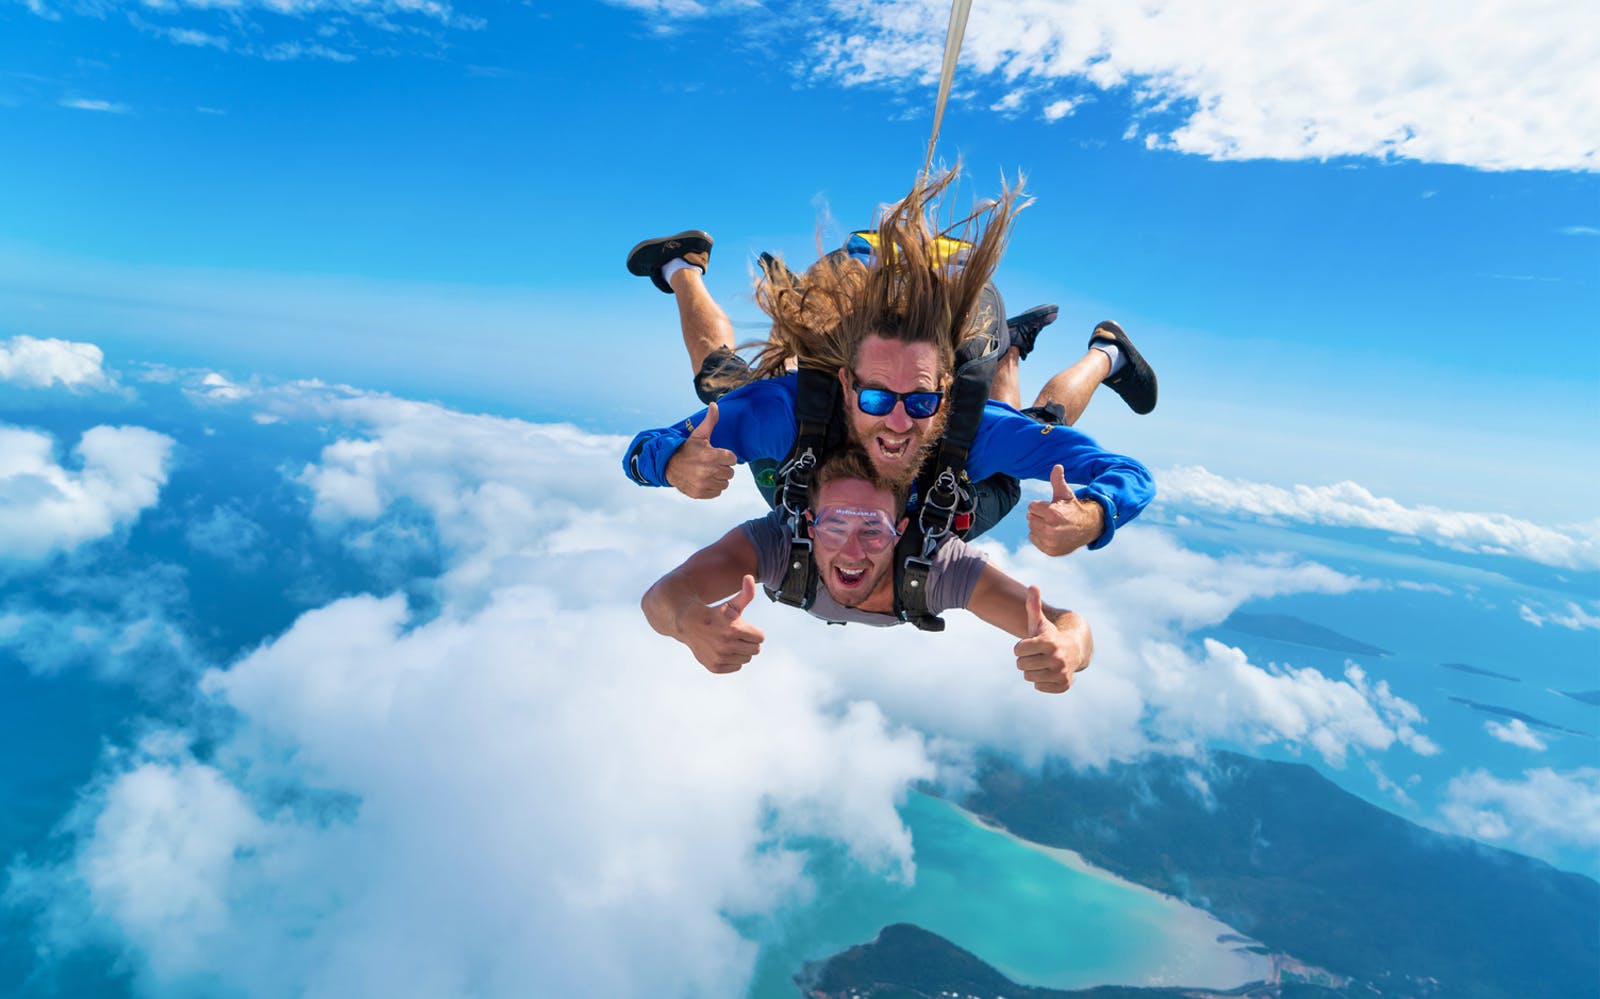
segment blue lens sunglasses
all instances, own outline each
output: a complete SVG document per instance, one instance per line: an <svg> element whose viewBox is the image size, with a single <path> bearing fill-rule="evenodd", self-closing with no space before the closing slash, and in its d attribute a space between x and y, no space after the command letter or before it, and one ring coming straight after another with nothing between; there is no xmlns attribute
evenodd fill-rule
<svg viewBox="0 0 1600 999"><path fill-rule="evenodd" d="M898 393L886 389L862 387L858 383L855 387L858 406L863 413L873 416L885 416L893 410L897 402L903 402L907 416L914 419L926 419L937 413L942 404L943 393L936 391L917 391L906 393Z"/></svg>

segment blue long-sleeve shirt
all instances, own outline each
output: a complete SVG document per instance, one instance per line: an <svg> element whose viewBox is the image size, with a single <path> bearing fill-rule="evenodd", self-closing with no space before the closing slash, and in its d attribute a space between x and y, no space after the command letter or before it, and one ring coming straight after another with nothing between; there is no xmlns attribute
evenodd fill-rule
<svg viewBox="0 0 1600 999"><path fill-rule="evenodd" d="M1137 460L1103 450L1093 439L1069 426L1041 424L1003 403L988 400L967 464L967 476L975 482L1001 472L1018 478L1049 481L1054 465L1061 464L1067 481L1081 484L1074 495L1099 502L1106 511L1104 531L1088 548L1097 550L1110 542L1117 528L1135 518L1156 495L1152 474ZM740 463L765 458L782 461L792 449L798 431L794 411L797 377L792 375L753 381L718 400L719 419L711 434L711 444L732 451ZM705 408L672 426L640 432L634 439L624 457L624 471L640 485L667 486L665 469L673 453L706 416Z"/></svg>

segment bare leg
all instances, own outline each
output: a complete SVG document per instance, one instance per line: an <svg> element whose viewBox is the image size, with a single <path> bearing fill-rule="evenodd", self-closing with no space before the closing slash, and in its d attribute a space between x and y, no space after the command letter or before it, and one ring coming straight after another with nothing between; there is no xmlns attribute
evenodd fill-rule
<svg viewBox="0 0 1600 999"><path fill-rule="evenodd" d="M1052 377L1041 390L1034 403L1037 408L1053 402L1061 406L1065 412L1065 423L1070 426L1077 422L1104 378L1110 374L1111 360L1102 350L1089 349L1081 359Z"/></svg>
<svg viewBox="0 0 1600 999"><path fill-rule="evenodd" d="M989 398L1020 409L1019 351L1013 347L1008 349L997 362L990 389Z"/></svg>
<svg viewBox="0 0 1600 999"><path fill-rule="evenodd" d="M676 271L669 280L679 309L681 330L693 374L698 374L707 356L720 347L732 350L735 346L735 337L731 322L706 289L703 275L698 268L691 266Z"/></svg>

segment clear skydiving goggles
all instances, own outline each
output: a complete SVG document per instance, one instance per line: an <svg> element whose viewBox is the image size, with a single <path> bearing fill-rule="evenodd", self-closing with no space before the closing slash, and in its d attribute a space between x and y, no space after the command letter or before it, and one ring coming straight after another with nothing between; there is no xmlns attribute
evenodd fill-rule
<svg viewBox="0 0 1600 999"><path fill-rule="evenodd" d="M893 518L882 510L845 507L827 507L808 516L812 523L811 534L816 542L831 549L843 549L853 536L864 551L870 553L880 552L894 544L901 533L895 529Z"/></svg>

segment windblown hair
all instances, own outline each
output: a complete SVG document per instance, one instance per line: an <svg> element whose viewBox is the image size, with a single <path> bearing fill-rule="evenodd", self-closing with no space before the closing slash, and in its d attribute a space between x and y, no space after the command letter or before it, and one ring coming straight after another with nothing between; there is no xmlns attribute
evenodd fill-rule
<svg viewBox="0 0 1600 999"><path fill-rule="evenodd" d="M829 453L818 466L812 491L813 499L829 482L858 479L864 481L874 488L889 492L893 499L892 517L898 519L904 512L909 492L909 483L894 483L884 478L877 472L865 451L855 444L845 444Z"/></svg>
<svg viewBox="0 0 1600 999"><path fill-rule="evenodd" d="M870 266L841 251L826 255L801 276L778 263L766 265L756 288L757 303L772 319L771 335L755 359L757 377L778 376L792 361L830 371L853 366L860 344L869 334L906 343L933 343L938 349L943 379L949 380L958 344L1005 317L987 315L994 308L983 301L983 291L999 264L1017 212L1026 206L1020 185L1004 188L1000 197L943 226L936 221L941 196L949 192L959 174L959 167L931 177L921 177L907 196L884 210L876 228L877 250ZM951 238L970 245L958 253L948 253Z"/></svg>

